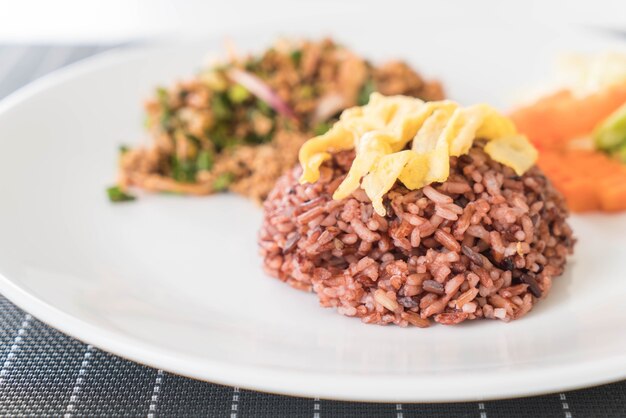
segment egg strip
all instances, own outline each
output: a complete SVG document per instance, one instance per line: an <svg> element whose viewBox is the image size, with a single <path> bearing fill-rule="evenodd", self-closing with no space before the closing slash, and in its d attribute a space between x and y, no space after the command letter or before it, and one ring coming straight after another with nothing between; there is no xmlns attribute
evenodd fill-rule
<svg viewBox="0 0 626 418"><path fill-rule="evenodd" d="M537 159L537 152L524 135L519 135L511 121L486 104L480 104L464 108L451 101L424 102L418 99L401 96L386 97L373 92L368 105L349 109L343 112L339 120L329 132L306 142L301 149L299 156L303 171L301 182L315 182L319 177L319 166L330 158L332 152L355 149L356 156L346 177L334 193L333 198L338 199L346 198L360 186L371 200L376 213L384 216L386 211L382 202L384 196L397 180L413 191L434 182L443 182L449 177L449 157L467 154L476 138L487 139L485 151L492 159L512 168L519 176L529 169ZM410 142L410 149L406 149Z"/></svg>

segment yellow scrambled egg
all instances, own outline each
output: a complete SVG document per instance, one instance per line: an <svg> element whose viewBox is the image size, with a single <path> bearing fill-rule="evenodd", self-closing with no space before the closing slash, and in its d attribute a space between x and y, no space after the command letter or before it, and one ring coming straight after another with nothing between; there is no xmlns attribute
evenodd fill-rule
<svg viewBox="0 0 626 418"><path fill-rule="evenodd" d="M537 152L524 135L518 133L510 120L485 103L464 108L451 101L424 102L419 99L401 96L386 97L374 92L367 105L348 109L342 113L340 119L326 134L310 139L300 148L299 159L304 171L300 182L316 182L319 178L319 169L322 163L330 158L332 152L355 149L356 155L348 174L333 195L334 200L345 198L361 186L371 200L376 212L384 216L386 212L382 202L385 193L399 180L409 189L415 190L434 182L443 182L449 177L449 157L467 154L476 138L488 140L484 150L494 160L510 167L520 176L536 162Z"/></svg>

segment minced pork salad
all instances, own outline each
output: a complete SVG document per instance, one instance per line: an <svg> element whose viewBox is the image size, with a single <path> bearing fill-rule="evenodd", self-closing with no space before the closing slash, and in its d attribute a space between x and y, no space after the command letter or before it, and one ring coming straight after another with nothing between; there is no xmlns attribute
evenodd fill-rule
<svg viewBox="0 0 626 418"><path fill-rule="evenodd" d="M133 200L132 188L161 192L202 195L228 190L262 201L279 176L295 165L299 147L310 137L326 132L343 109L365 104L373 91L418 97L425 100L440 100L444 96L439 82L427 82L405 63L396 61L376 66L342 46L327 39L317 42L279 42L261 54L241 57L232 54L228 61L203 70L189 80L179 82L169 88L158 88L155 96L146 103L146 124L151 140L147 146L120 149L118 183L107 190L111 201Z"/></svg>

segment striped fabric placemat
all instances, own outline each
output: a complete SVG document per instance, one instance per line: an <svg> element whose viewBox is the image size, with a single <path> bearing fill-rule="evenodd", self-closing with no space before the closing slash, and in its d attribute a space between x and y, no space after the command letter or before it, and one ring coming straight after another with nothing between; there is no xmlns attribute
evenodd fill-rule
<svg viewBox="0 0 626 418"><path fill-rule="evenodd" d="M577 391L525 398L476 403L414 404L355 403L281 396L250 391L189 379L140 365L103 352L52 329L0 296L0 416L165 416L276 417L340 417L363 416L400 418L417 417L460 417L483 418L508 417L626 417L626 381ZM0 99L30 81L56 69L109 48L101 46L32 46L0 45Z"/></svg>

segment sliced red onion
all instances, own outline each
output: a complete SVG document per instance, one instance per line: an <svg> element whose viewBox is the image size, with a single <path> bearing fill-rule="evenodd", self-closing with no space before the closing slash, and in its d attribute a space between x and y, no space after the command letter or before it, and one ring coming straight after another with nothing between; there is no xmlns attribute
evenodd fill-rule
<svg viewBox="0 0 626 418"><path fill-rule="evenodd" d="M315 123L325 121L336 114L342 110L346 107L346 102L345 98L341 95L337 93L331 93L327 94L320 99L317 105L314 113L313 120Z"/></svg>
<svg viewBox="0 0 626 418"><path fill-rule="evenodd" d="M288 104L281 99L276 92L273 91L270 86L257 76L249 72L236 68L232 68L227 73L230 79L246 88L248 91L259 99L264 101L279 114L293 119L297 119L295 114Z"/></svg>

